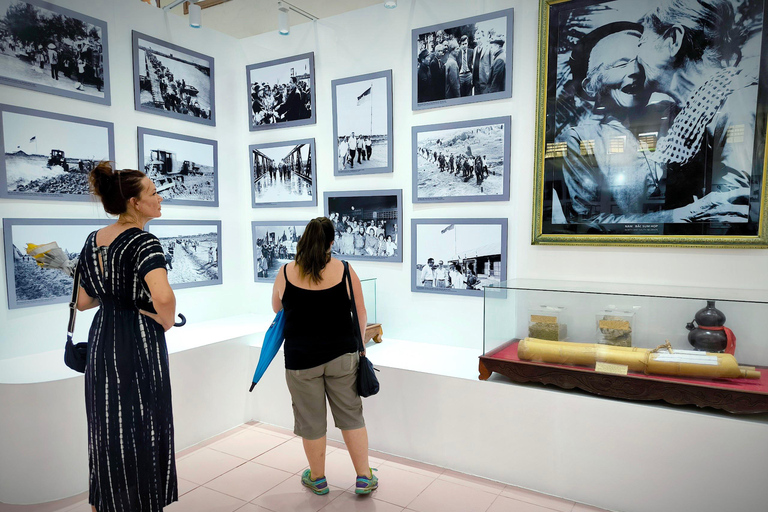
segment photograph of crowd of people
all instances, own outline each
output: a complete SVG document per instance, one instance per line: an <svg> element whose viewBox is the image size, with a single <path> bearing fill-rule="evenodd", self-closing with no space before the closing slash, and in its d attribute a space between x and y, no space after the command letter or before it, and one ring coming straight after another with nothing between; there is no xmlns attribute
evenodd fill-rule
<svg viewBox="0 0 768 512"><path fill-rule="evenodd" d="M332 81L334 124L334 136L337 157L334 170L334 175L365 174L392 172L392 71L388 71Z"/></svg>
<svg viewBox="0 0 768 512"><path fill-rule="evenodd" d="M332 246L332 253L342 260L379 260L402 261L402 190L381 190L383 191L351 192L325 192L325 214L335 226L335 240Z"/></svg>
<svg viewBox="0 0 768 512"><path fill-rule="evenodd" d="M136 109L170 117L211 125L215 125L214 96L214 62L213 58L134 31L133 36L135 102Z"/></svg>
<svg viewBox="0 0 768 512"><path fill-rule="evenodd" d="M96 121L0 104L0 126L2 134L3 156L0 162L0 197L36 199L54 199L90 201L88 177L89 173L100 160L114 160L114 135L112 123Z"/></svg>
<svg viewBox="0 0 768 512"><path fill-rule="evenodd" d="M413 30L413 62L414 66L413 93L413 110L511 97L512 54L511 50L513 15L513 10L509 9L475 17Z"/></svg>
<svg viewBox="0 0 768 512"><path fill-rule="evenodd" d="M509 199L510 140L509 133L511 122L509 117L465 122L413 127L413 198L414 202L445 201L481 201Z"/></svg>
<svg viewBox="0 0 768 512"><path fill-rule="evenodd" d="M542 224L541 234L655 235L748 236L758 235L763 171L762 155L764 146L765 109L758 109L760 66L765 46L763 0L660 0L651 6L632 0L612 0L550 5L550 41L558 41L557 46L542 50L540 58L548 58L546 93L546 113L547 125L541 180L544 202L538 216Z"/></svg>
<svg viewBox="0 0 768 512"><path fill-rule="evenodd" d="M421 292L458 294L465 295L482 295L483 288L487 286L495 286L506 280L506 265L507 219L412 219L413 250L412 255L412 291Z"/></svg>
<svg viewBox="0 0 768 512"><path fill-rule="evenodd" d="M218 206L217 141L193 137L139 127L138 131L139 151L139 166L153 181L159 194L169 203L202 206Z"/></svg>
<svg viewBox="0 0 768 512"><path fill-rule="evenodd" d="M298 242L304 231L307 221L253 221L252 226L252 232L254 247L254 277L256 282L263 281L274 282L275 278L280 267L294 259Z"/></svg>
<svg viewBox="0 0 768 512"><path fill-rule="evenodd" d="M110 104L107 40L107 23L48 3L31 0L0 0L0 83L22 87L103 104Z"/></svg>
<svg viewBox="0 0 768 512"><path fill-rule="evenodd" d="M220 243L221 221L153 221L148 226L148 231L158 237L165 253L166 265L169 283L175 289L218 284L222 282L220 267Z"/></svg>
<svg viewBox="0 0 768 512"><path fill-rule="evenodd" d="M250 131L315 123L314 88L314 53L309 53L284 59L250 65L246 68L249 87Z"/></svg>
<svg viewBox="0 0 768 512"><path fill-rule="evenodd" d="M252 180L252 207L281 206L317 206L314 153L314 138L267 144L250 145Z"/></svg>

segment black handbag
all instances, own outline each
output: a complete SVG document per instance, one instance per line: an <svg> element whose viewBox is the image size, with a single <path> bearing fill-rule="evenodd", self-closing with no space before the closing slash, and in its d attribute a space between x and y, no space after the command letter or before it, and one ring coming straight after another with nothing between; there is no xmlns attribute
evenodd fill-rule
<svg viewBox="0 0 768 512"><path fill-rule="evenodd" d="M375 368L369 359L361 354L365 349L360 331L356 305L351 278L347 261L343 261L345 278L349 287L351 303L351 316L353 324L353 331L357 340L358 350L360 354L357 378L357 391L360 397L368 397L378 393L380 386L377 378L375 372L380 370Z"/></svg>
<svg viewBox="0 0 768 512"><path fill-rule="evenodd" d="M69 305L70 309L70 315L67 333L67 340L65 345L64 360L65 364L74 371L81 373L85 372L87 361L88 345L86 342L74 343L73 338L77 308L77 302L79 293L80 277L79 267L75 265L73 289L71 301Z"/></svg>

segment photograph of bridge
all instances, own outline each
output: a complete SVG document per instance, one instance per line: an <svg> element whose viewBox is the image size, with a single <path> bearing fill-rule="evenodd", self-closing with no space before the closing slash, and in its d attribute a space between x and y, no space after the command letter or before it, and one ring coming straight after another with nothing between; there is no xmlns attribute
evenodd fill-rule
<svg viewBox="0 0 768 512"><path fill-rule="evenodd" d="M252 193L253 207L298 206L317 206L314 138L267 144L251 145Z"/></svg>

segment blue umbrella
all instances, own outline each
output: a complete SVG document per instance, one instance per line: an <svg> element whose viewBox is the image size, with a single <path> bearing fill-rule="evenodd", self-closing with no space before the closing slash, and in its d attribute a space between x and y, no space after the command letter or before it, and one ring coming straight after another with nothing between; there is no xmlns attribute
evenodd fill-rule
<svg viewBox="0 0 768 512"><path fill-rule="evenodd" d="M277 314L271 325L265 335L258 363L252 380L252 384L249 391L252 391L263 375L274 358L283 342L284 338L283 332L285 323L284 310L281 309Z"/></svg>

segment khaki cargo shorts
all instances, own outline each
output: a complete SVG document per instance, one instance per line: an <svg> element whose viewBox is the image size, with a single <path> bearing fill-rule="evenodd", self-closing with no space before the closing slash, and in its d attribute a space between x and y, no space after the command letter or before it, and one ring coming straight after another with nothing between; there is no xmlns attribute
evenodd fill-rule
<svg viewBox="0 0 768 512"><path fill-rule="evenodd" d="M335 426L341 430L354 430L365 426L362 411L362 401L357 392L357 372L359 360L358 351L342 355L322 365L302 370L286 370L286 381L291 395L295 422L294 431L296 435L309 440L318 439L326 435L327 427L326 395L330 406Z"/></svg>

